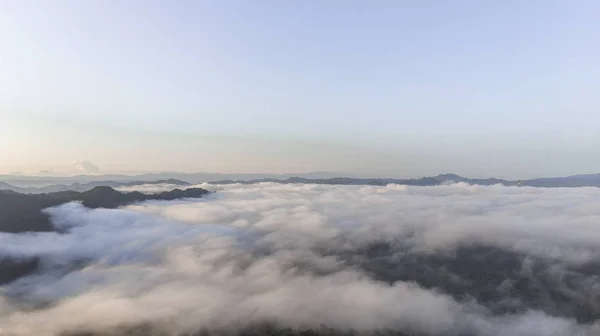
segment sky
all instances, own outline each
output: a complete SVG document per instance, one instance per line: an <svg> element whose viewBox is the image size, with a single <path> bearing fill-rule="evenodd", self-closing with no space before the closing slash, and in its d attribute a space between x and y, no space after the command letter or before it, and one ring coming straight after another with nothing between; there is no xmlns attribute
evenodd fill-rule
<svg viewBox="0 0 600 336"><path fill-rule="evenodd" d="M600 2L593 0L557 1L336 1L211 1L24 0L0 1L0 172L76 169L74 162L91 161L103 172L142 171L187 171L279 173L289 172L330 171L376 176L411 177L450 172L478 177L491 176L518 178L600 172L600 19Z"/></svg>

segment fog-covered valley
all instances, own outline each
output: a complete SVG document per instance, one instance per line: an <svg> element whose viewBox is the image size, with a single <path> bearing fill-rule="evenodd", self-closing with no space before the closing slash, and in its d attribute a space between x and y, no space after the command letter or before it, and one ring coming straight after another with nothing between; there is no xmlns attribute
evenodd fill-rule
<svg viewBox="0 0 600 336"><path fill-rule="evenodd" d="M215 192L197 199L153 200L113 209L89 209L78 203L68 203L43 210L50 216L55 232L19 233L0 233L0 255L5 260L36 260L35 270L0 287L0 334L20 336L41 335L91 335L312 334L478 335L487 336L598 335L600 326L594 323L600 313L600 230L597 226L600 210L596 205L600 188L564 188L556 189L459 184L425 187L396 185L380 186L333 186L329 185L261 183L248 185L196 185ZM171 190L175 186L150 184L122 188L129 192L134 188L147 193Z"/></svg>

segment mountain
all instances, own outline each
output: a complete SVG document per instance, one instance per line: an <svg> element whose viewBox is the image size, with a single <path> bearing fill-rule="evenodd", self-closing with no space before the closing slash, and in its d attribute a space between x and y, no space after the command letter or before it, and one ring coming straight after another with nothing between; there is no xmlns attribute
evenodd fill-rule
<svg viewBox="0 0 600 336"><path fill-rule="evenodd" d="M170 191L153 194L145 194L138 192L123 193L106 186L99 186L85 192L67 191L39 194L24 194L9 190L0 190L0 232L18 233L25 232L54 231L48 216L41 211L46 208L74 201L80 201L85 206L91 208L114 208L138 202L150 200L172 200L182 198L199 198L211 192L201 188L175 189Z"/></svg>
<svg viewBox="0 0 600 336"><path fill-rule="evenodd" d="M583 174L581 175L577 175L565 177L544 178L540 178L528 180L524 182L524 185L539 187L547 186L564 187L573 187L596 186L600 186L600 174Z"/></svg>
<svg viewBox="0 0 600 336"><path fill-rule="evenodd" d="M344 175L339 173L325 172L315 172L296 174L264 174L260 173L252 174L203 173L160 172L162 173L150 173L133 175L119 174L89 175L79 175L67 177L63 176L35 176L13 175L0 175L0 181L4 181L14 185L25 186L35 186L46 185L67 184L110 181L117 182L136 182L175 179L193 184L217 180L224 180L228 179L235 180L247 180L269 178L285 179L296 176L307 178L331 178L337 176Z"/></svg>
<svg viewBox="0 0 600 336"><path fill-rule="evenodd" d="M541 178L522 180L508 180L496 178L470 178L451 173L442 174L435 176L412 179L390 178L370 178L340 177L344 174L325 172L317 172L301 174L238 174L186 173L168 172L164 173L153 173L138 175L83 175L68 177L11 176L7 175L0 175L0 189L7 189L24 193L45 193L70 190L81 191L89 190L97 186L109 186L115 188L148 184L172 184L184 186L205 182L217 184L274 182L283 183L307 183L349 185L386 185L390 183L421 186L430 186L456 182L463 182L478 185L491 185L500 184L510 186L555 187L583 187L587 186L600 187L600 174L589 174L547 178Z"/></svg>
<svg viewBox="0 0 600 336"><path fill-rule="evenodd" d="M15 191L14 189L19 187L16 187L12 185L2 181L0 181L0 190L8 190Z"/></svg>
<svg viewBox="0 0 600 336"><path fill-rule="evenodd" d="M480 179L463 177L459 175L450 173L429 177L425 177L417 179L367 178L358 178L338 177L322 179L311 179L299 177L293 177L285 179L277 179L269 178L265 179L243 180L224 180L209 182L212 184L232 184L236 183L245 184L251 184L268 182L285 183L283 184L298 183L326 184L337 185L376 185L383 186L389 184L395 184L419 186L432 186L453 183L463 182L475 185L494 185L544 187L600 187L600 174L575 175L566 177L548 178L543 178L524 180L508 180L493 178Z"/></svg>
<svg viewBox="0 0 600 336"><path fill-rule="evenodd" d="M95 181L83 183L60 184L38 187L18 187L5 182L0 181L0 190L10 190L22 193L30 193L34 194L45 193L50 193L64 191L74 191L83 192L101 186L106 186L114 188L124 187L128 187L147 184L167 184L181 186L187 186L192 185L188 182L176 179L164 179L166 180L144 181L133 181L129 182L111 181Z"/></svg>
<svg viewBox="0 0 600 336"><path fill-rule="evenodd" d="M84 192L65 191L43 194L24 194L9 190L0 190L0 232L11 233L36 232L43 232L54 231L49 216L41 211L46 208L74 201L80 201L85 206L91 208L114 208L146 200L171 200L183 198L200 198L211 192L200 188L176 189L155 194L144 194L139 192L123 193L106 186L100 186ZM39 258L23 258L13 259L0 257L0 285L7 283L35 271L39 265Z"/></svg>

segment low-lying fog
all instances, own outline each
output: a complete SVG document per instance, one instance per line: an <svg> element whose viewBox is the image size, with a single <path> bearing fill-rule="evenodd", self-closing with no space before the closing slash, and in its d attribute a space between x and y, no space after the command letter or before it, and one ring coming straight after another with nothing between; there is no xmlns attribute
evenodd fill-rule
<svg viewBox="0 0 600 336"><path fill-rule="evenodd" d="M218 192L202 199L148 202L116 210L91 210L74 203L46 210L61 233L0 234L0 257L13 259L39 257L41 262L38 272L0 287L0 335L20 336L78 334L124 334L144 325L144 335L179 335L202 331L210 334L239 333L263 322L281 328L319 329L324 325L341 333L348 331L369 334L379 330L392 330L410 335L546 336L599 335L600 295L600 188L563 188L489 187L458 184L434 187L291 185L265 183L252 185L200 185ZM155 192L174 188L168 185L150 185L124 189Z"/></svg>

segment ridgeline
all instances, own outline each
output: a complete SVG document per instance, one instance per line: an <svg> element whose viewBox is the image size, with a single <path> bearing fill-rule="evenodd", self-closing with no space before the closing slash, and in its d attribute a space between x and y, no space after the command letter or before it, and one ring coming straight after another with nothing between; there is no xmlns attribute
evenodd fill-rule
<svg viewBox="0 0 600 336"><path fill-rule="evenodd" d="M85 192L70 191L36 194L25 194L7 190L0 190L0 232L16 233L29 232L41 232L54 231L47 214L42 213L43 209L74 201L79 201L88 208L115 208L138 202L152 200L172 200L182 198L198 198L210 193L210 191L199 188L178 189L154 194L146 194L139 192L122 193L110 187L104 186L99 186Z"/></svg>

